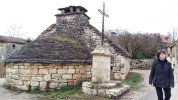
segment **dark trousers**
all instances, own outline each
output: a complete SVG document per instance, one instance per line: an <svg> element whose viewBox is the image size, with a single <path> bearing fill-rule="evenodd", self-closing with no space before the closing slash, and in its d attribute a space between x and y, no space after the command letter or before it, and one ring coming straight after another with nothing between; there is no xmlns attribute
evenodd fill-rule
<svg viewBox="0 0 178 100"><path fill-rule="evenodd" d="M158 95L158 100L166 100L170 100L171 96L171 88L164 88L156 87L157 97ZM164 89L165 98L163 99L163 91Z"/></svg>

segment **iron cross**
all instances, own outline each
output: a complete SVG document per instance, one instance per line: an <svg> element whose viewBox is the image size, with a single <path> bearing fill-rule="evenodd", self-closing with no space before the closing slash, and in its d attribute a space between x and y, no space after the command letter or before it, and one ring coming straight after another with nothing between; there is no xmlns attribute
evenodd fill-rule
<svg viewBox="0 0 178 100"><path fill-rule="evenodd" d="M104 18L106 17L109 17L109 15L105 13L105 3L103 1L103 10L98 9L98 10L102 15L102 46L104 42L104 20L105 22Z"/></svg>

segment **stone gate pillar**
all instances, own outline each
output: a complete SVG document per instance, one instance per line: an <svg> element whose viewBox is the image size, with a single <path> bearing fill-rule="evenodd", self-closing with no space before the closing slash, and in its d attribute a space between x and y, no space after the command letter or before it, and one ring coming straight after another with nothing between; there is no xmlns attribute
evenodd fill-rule
<svg viewBox="0 0 178 100"><path fill-rule="evenodd" d="M92 66L92 82L100 83L109 82L110 80L110 67L111 57L112 55L108 47L100 46L96 47L96 49L92 52L90 53L93 55Z"/></svg>

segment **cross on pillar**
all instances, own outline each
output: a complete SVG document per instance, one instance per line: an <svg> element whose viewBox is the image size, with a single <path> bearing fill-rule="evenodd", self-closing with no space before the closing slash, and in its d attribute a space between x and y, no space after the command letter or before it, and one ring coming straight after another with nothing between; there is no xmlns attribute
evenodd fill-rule
<svg viewBox="0 0 178 100"><path fill-rule="evenodd" d="M104 25L105 17L109 17L109 15L105 13L105 3L103 1L103 10L98 9L98 10L102 15L102 42L101 42L103 46L104 40Z"/></svg>

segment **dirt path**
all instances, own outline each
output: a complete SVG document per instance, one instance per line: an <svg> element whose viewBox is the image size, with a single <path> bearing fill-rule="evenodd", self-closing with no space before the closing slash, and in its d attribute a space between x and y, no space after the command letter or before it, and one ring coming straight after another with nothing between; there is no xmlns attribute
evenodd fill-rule
<svg viewBox="0 0 178 100"><path fill-rule="evenodd" d="M151 100L157 100L157 97L156 92L154 87L148 84L148 82L150 70L132 70L132 72L140 73L141 74L143 79L140 85L140 88L139 89L135 91L131 91L127 93L121 97L121 100L150 100L151 97ZM176 87L172 88L172 95L171 100L178 100L177 97L178 99L178 65L175 69L174 74L175 78L174 76L175 82L175 86Z"/></svg>
<svg viewBox="0 0 178 100"><path fill-rule="evenodd" d="M28 94L24 92L21 93L13 91L10 91L4 88L0 87L0 100L38 100L38 96L30 94Z"/></svg>
<svg viewBox="0 0 178 100"><path fill-rule="evenodd" d="M11 91L6 89L3 87L2 88L2 83L3 83L5 79L1 78L0 79L0 100L38 100L38 95L29 94L25 92L20 93L20 92L15 91Z"/></svg>
<svg viewBox="0 0 178 100"><path fill-rule="evenodd" d="M155 93L152 93L155 91L153 86L149 85L148 82L150 70L133 70L130 72L134 72L139 73L141 74L143 79L142 80L141 85L140 83L140 88L138 90L134 91L130 91L122 96L120 100L142 100L144 99L140 99L146 96L150 93L151 93L152 97L155 97L156 96Z"/></svg>

